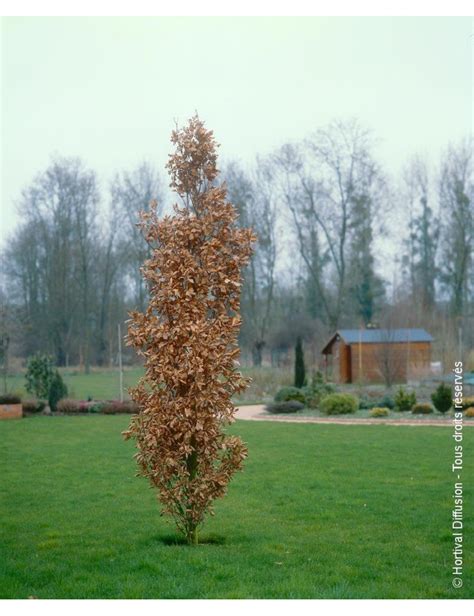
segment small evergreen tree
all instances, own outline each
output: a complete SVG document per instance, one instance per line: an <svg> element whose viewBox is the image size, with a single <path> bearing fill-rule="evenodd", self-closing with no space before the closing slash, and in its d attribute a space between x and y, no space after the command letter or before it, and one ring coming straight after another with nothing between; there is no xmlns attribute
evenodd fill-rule
<svg viewBox="0 0 474 616"><path fill-rule="evenodd" d="M57 370L53 374L49 388L48 397L48 401L50 408L52 412L56 412L58 402L63 398L67 396L68 391L66 386L61 376Z"/></svg>
<svg viewBox="0 0 474 616"><path fill-rule="evenodd" d="M52 358L47 355L37 353L37 354L29 358L27 363L26 380L26 390L39 398L48 399L50 387L54 374Z"/></svg>
<svg viewBox="0 0 474 616"><path fill-rule="evenodd" d="M433 404L438 411L443 414L450 410L452 403L452 391L450 387L442 383L441 383L435 391L431 396Z"/></svg>
<svg viewBox="0 0 474 616"><path fill-rule="evenodd" d="M298 335L295 348L295 379L294 383L295 387L300 388L305 385L306 376L305 371L304 356L302 344L302 339Z"/></svg>

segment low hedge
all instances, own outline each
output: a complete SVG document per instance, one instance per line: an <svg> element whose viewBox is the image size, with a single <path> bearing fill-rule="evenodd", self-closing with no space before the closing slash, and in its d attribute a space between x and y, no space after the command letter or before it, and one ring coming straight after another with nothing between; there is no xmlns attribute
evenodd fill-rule
<svg viewBox="0 0 474 616"><path fill-rule="evenodd" d="M384 417L388 416L390 411L389 408L385 407L373 407L369 413L369 416L375 418L380 417Z"/></svg>
<svg viewBox="0 0 474 616"><path fill-rule="evenodd" d="M11 405L20 404L21 402L21 397L15 394L4 394L0 395L0 405Z"/></svg>
<svg viewBox="0 0 474 616"><path fill-rule="evenodd" d="M34 399L30 399L22 402L23 411L26 415L30 414L34 414L41 413L45 409L46 405L46 401L42 400Z"/></svg>
<svg viewBox="0 0 474 616"><path fill-rule="evenodd" d="M297 400L287 400L289 401L277 402L273 402L266 405L266 411L272 414L294 413L303 409L305 405Z"/></svg>
<svg viewBox="0 0 474 616"><path fill-rule="evenodd" d="M424 414L424 415L433 413L433 408L431 404L427 403L418 403L413 406L412 410L412 414Z"/></svg>
<svg viewBox="0 0 474 616"><path fill-rule="evenodd" d="M118 401L108 401L102 404L100 412L107 415L114 414L137 414L139 411L139 406L135 402L131 401L126 401L122 402Z"/></svg>

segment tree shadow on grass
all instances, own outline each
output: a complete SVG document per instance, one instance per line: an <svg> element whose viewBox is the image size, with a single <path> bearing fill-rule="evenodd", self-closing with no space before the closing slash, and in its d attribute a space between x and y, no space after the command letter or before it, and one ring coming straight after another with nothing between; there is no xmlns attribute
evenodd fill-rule
<svg viewBox="0 0 474 616"><path fill-rule="evenodd" d="M175 546L196 547L189 545L184 537L180 535L176 534L168 534L164 535L160 535L153 537L153 541L159 542L167 546ZM224 536L215 534L204 534L201 536L199 536L199 545L225 545L226 539Z"/></svg>

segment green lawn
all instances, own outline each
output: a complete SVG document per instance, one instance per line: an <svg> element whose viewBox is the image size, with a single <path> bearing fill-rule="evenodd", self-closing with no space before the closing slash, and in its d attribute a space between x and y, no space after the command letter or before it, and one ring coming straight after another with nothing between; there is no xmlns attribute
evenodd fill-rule
<svg viewBox="0 0 474 616"><path fill-rule="evenodd" d="M83 598L473 598L473 485L465 488L465 561L464 588L455 591L451 586L452 545L450 531L453 478L451 471L453 444L449 428L315 425L238 422L232 427L249 445L250 455L245 469L231 484L228 496L217 503L216 516L208 521L201 534L206 543L195 548L179 544L172 524L159 516L155 499L145 480L134 478L133 444L123 442L120 434L129 421L127 416L41 417L0 422L1 519L0 524L0 598ZM465 429L465 452L474 451L474 429ZM465 483L474 476L473 455L468 455L464 472Z"/></svg>
<svg viewBox="0 0 474 616"><path fill-rule="evenodd" d="M84 400L89 398L96 399L119 399L120 395L120 383L118 370L106 369L100 369L94 368L88 375L77 369L59 369L68 388L68 395L71 397ZM7 385L8 390L21 394L25 399L33 396L25 391L25 376L21 373L8 376ZM144 371L139 367L134 368L128 368L124 370L124 392L126 398L127 396L127 388L135 385Z"/></svg>
<svg viewBox="0 0 474 616"><path fill-rule="evenodd" d="M67 386L69 397L85 400L89 398L98 400L119 399L120 395L120 385L118 369L100 368L93 367L89 375L78 369L61 368L60 371ZM278 389L283 385L292 384L292 370L267 367L243 367L242 372L253 379L249 388L244 392L240 398L236 398L236 403L252 404L261 402L265 399L271 399ZM21 395L25 398L33 397L25 391L25 377L23 372L7 376L7 390ZM143 373L143 369L139 367L124 368L124 395L128 398L127 389L135 385Z"/></svg>

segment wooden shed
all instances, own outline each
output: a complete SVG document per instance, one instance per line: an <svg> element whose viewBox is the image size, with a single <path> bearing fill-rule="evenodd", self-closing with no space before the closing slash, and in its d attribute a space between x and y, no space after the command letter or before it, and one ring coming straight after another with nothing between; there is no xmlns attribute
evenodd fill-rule
<svg viewBox="0 0 474 616"><path fill-rule="evenodd" d="M336 382L344 383L363 382L386 382L389 376L391 382L404 382L411 378L423 376L429 372L431 359L431 346L433 339L430 334L423 329L416 328L412 329L344 329L336 331L322 350L325 360L326 377Z"/></svg>

